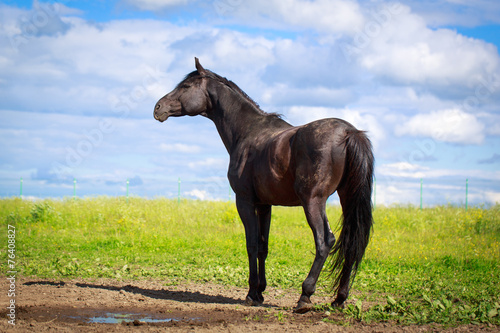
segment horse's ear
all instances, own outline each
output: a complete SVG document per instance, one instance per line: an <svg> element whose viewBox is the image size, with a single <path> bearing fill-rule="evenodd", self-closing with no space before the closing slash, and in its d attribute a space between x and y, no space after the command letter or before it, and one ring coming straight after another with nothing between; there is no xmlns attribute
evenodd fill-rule
<svg viewBox="0 0 500 333"><path fill-rule="evenodd" d="M202 75L206 73L206 71L200 63L198 58L196 56L195 59L195 66L199 74Z"/></svg>

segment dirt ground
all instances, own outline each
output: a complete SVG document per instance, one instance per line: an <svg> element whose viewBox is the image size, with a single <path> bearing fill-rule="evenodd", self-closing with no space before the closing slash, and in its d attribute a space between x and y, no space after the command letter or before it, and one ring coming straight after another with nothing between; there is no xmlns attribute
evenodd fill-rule
<svg viewBox="0 0 500 333"><path fill-rule="evenodd" d="M242 301L246 295L246 289L229 287L209 283L203 284L188 284L180 286L167 286L159 280L137 281L119 281L107 279L97 280L74 280L56 281L33 278L18 278L16 282L16 292L15 327L8 323L8 301L7 292L10 288L7 279L3 276L1 286L0 331L37 332L123 332L128 331L153 332L168 331L191 332L392 332L500 332L499 327L469 325L456 328L443 329L439 326L399 326L388 323L373 324L369 325L355 322L343 326L325 322L325 318L335 321L342 314L332 314L328 316L323 313L311 312L304 314L294 314L293 310L299 295L270 288L267 293L265 307L250 307L243 305ZM314 302L328 302L327 298L313 297Z"/></svg>

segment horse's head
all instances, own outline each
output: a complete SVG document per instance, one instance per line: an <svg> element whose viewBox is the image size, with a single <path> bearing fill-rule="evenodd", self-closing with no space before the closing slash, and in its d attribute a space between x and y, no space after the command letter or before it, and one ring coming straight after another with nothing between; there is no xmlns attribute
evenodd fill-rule
<svg viewBox="0 0 500 333"><path fill-rule="evenodd" d="M193 116L201 114L205 116L207 112L211 107L211 102L206 89L207 82L206 75L206 71L199 62L198 58L195 58L196 71L189 74L183 81L179 83L175 89L160 99L155 106L154 114L154 118L161 122L165 121L170 116L176 117L188 115L189 116Z"/></svg>

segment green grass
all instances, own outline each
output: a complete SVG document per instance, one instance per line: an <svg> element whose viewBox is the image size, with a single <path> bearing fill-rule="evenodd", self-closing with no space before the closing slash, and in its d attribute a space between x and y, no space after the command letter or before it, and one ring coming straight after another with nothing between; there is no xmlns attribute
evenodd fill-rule
<svg viewBox="0 0 500 333"><path fill-rule="evenodd" d="M197 282L209 281L232 286L247 287L247 261L244 231L233 203L219 202L183 201L179 204L175 200L130 198L128 204L124 198L97 197L89 199L28 201L17 199L0 199L1 236L4 244L0 249L0 264L4 275L7 271L7 224L16 226L16 269L24 276L59 279L76 277L130 279L161 278L168 284L177 284L187 280ZM405 324L437 323L451 326L472 323L500 324L500 205L488 209L476 208L436 207L421 211L414 207L378 207L374 212L375 225L373 235L346 308L342 310L344 319L370 322L390 321ZM299 293L301 284L308 272L314 256L313 238L301 208L274 207L267 268L269 285ZM317 294L328 295L329 285L328 275L325 271L320 277ZM331 206L327 212L334 229L337 225L341 212L339 207ZM334 313L328 305L318 305L315 310Z"/></svg>

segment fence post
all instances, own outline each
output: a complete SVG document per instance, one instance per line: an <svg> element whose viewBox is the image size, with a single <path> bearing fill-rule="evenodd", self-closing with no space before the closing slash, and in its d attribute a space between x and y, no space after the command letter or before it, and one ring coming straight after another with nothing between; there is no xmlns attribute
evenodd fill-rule
<svg viewBox="0 0 500 333"><path fill-rule="evenodd" d="M22 200L23 192L23 179L21 176L20 181L20 197Z"/></svg>
<svg viewBox="0 0 500 333"><path fill-rule="evenodd" d="M374 177L374 181L372 182L374 182L373 189L374 196L373 205L373 210L377 209L376 208L376 177Z"/></svg>
<svg viewBox="0 0 500 333"><path fill-rule="evenodd" d="M466 179L466 187L465 202L465 211L467 211L468 207L468 179Z"/></svg>
<svg viewBox="0 0 500 333"><path fill-rule="evenodd" d="M420 179L420 210L422 210L423 206L423 179Z"/></svg>

